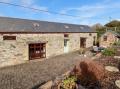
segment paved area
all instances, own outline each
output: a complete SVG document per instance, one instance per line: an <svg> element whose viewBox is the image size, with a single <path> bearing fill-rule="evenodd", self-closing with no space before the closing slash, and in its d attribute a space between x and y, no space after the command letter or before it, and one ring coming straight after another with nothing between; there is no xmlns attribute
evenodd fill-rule
<svg viewBox="0 0 120 89"><path fill-rule="evenodd" d="M66 72L72 68L74 68L72 67L82 59L77 52L73 52L75 53L71 53L59 56L44 60L45 61L35 61L34 63L34 61L27 63L15 66L4 68L0 69L0 89L36 89L43 83L47 81L55 78L55 77L60 75Z"/></svg>

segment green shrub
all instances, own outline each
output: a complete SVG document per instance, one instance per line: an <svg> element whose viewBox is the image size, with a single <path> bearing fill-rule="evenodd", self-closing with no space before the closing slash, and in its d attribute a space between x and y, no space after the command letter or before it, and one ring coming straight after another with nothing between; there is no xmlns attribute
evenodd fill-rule
<svg viewBox="0 0 120 89"><path fill-rule="evenodd" d="M119 46L120 46L120 41L116 42L112 45Z"/></svg>
<svg viewBox="0 0 120 89"><path fill-rule="evenodd" d="M116 49L114 48L108 48L106 49L101 53L105 56L114 56L116 52Z"/></svg>
<svg viewBox="0 0 120 89"><path fill-rule="evenodd" d="M70 76L72 77L69 77L63 80L62 84L61 89L75 89L76 85L75 81L77 80L75 76Z"/></svg>

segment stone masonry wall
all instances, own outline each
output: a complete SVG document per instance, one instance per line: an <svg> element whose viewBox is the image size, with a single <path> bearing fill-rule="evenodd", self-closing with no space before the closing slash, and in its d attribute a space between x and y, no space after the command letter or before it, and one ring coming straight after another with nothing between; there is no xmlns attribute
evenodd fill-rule
<svg viewBox="0 0 120 89"><path fill-rule="evenodd" d="M111 46L114 42L118 41L118 40L117 36L116 38L114 34L110 32L106 32L105 34L106 37L107 35L107 41L104 41L104 34L102 37L101 35L100 42L100 46L103 47L107 47Z"/></svg>
<svg viewBox="0 0 120 89"><path fill-rule="evenodd" d="M25 62L25 60L29 60L29 50L28 46L29 42L43 42L41 41L47 42L46 45L46 54L47 58L57 55L63 54L64 52L64 34L60 33L58 34L1 34L0 37L0 67L2 67L8 65L12 65L17 64L23 62ZM96 33L92 33L91 37L89 34L90 33L69 33L69 52L76 51L74 50L79 50L80 48L80 37L86 37L87 39L86 47L89 47L93 45L93 37L97 35ZM5 35L12 36L16 36L16 40L3 40L3 36Z"/></svg>

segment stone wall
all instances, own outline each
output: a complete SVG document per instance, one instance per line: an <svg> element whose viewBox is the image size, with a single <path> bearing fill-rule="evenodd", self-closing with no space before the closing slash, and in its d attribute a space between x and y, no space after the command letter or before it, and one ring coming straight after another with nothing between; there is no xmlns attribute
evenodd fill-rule
<svg viewBox="0 0 120 89"><path fill-rule="evenodd" d="M25 60L29 60L29 50L28 48L29 42L43 42L41 41L47 42L46 45L46 54L47 58L57 55L63 54L64 52L64 34L60 33L58 34L54 34L50 33L52 34L1 34L0 37L0 66L12 65L17 64L23 62L25 62ZM91 37L89 34L90 33L69 33L69 52L76 51L74 50L79 50L80 48L80 37L86 37L87 39L86 47L89 47L93 45L93 37L97 35L96 33L92 33ZM3 36L5 35L12 36L16 36L16 40L3 40Z"/></svg>
<svg viewBox="0 0 120 89"><path fill-rule="evenodd" d="M110 32L106 32L103 36L100 37L100 46L103 47L107 47L111 46L114 42L118 41L118 39L114 34ZM107 36L107 41L104 41L104 36Z"/></svg>

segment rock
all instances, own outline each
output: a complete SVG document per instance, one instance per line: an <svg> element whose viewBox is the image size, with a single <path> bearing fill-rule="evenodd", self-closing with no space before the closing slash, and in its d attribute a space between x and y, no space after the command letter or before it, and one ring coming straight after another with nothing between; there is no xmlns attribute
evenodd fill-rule
<svg viewBox="0 0 120 89"><path fill-rule="evenodd" d="M83 86L79 85L78 84L77 89L85 89Z"/></svg>
<svg viewBox="0 0 120 89"><path fill-rule="evenodd" d="M120 80L116 80L115 83L118 88L120 88Z"/></svg>
<svg viewBox="0 0 120 89"><path fill-rule="evenodd" d="M113 72L119 72L119 69L117 67L111 66L107 66L104 68L108 71Z"/></svg>
<svg viewBox="0 0 120 89"><path fill-rule="evenodd" d="M67 71L67 72L62 75L62 76L67 77L70 75L71 71Z"/></svg>
<svg viewBox="0 0 120 89"><path fill-rule="evenodd" d="M86 55L88 57L92 57L93 55L90 51L86 51L84 55Z"/></svg>
<svg viewBox="0 0 120 89"><path fill-rule="evenodd" d="M57 87L60 83L60 82L70 75L70 72L72 71L67 71L67 72L60 76L58 76L52 81L53 80L49 81L40 87L39 89L52 89L50 88L57 89L53 87Z"/></svg>
<svg viewBox="0 0 120 89"><path fill-rule="evenodd" d="M120 56L114 56L115 59L120 59Z"/></svg>
<svg viewBox="0 0 120 89"><path fill-rule="evenodd" d="M53 82L52 81L48 81L48 82L41 86L39 89L51 89L51 88L53 84Z"/></svg>

